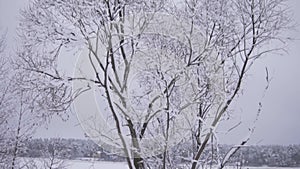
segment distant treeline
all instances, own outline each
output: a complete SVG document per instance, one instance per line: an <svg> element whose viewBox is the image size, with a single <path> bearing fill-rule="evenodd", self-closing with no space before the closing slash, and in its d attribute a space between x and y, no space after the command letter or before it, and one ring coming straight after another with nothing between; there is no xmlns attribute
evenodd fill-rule
<svg viewBox="0 0 300 169"><path fill-rule="evenodd" d="M287 146L279 145L265 145L261 146L251 146L242 148L233 158L231 161L240 162L242 162L244 166L259 166L280 167L299 167L300 165L300 145L291 145Z"/></svg>
<svg viewBox="0 0 300 169"><path fill-rule="evenodd" d="M19 153L19 157L31 157L36 158L54 156L57 158L64 159L92 158L97 158L98 160L109 161L123 161L124 158L114 155L108 153L110 152L106 152L100 147L91 140L70 139L54 138L49 139L33 139L26 142L23 149ZM240 149L230 160L229 164L233 165L237 164L245 166L265 166L288 167L300 167L300 145L291 145L287 146L277 145L267 145L265 146L247 146ZM229 145L218 145L218 158L222 159L232 146ZM183 162L180 158L184 159L186 155L186 150L183 145L181 148L177 149L178 153L178 160ZM208 150L204 155L203 160L208 159L210 155Z"/></svg>
<svg viewBox="0 0 300 169"><path fill-rule="evenodd" d="M19 152L18 156L20 157L43 158L47 158L53 156L59 159L67 159L90 158L97 158L104 161L123 161L125 158L121 157L107 153L99 146L91 140L75 139L54 138L46 139L48 138L43 139L39 138L40 139L32 139L26 142L23 149Z"/></svg>

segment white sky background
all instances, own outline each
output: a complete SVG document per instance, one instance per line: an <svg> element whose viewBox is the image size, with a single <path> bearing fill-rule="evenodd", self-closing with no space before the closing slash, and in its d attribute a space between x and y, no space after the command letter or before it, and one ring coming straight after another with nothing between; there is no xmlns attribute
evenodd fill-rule
<svg viewBox="0 0 300 169"><path fill-rule="evenodd" d="M268 67L269 73L273 79L268 90L266 95L262 101L263 107L262 112L256 125L256 129L251 139L251 144L300 144L300 59L300 40L297 40L289 44L288 54L281 55L269 55L257 61L244 84L243 96L240 96L236 105L232 107L235 111L234 121L237 123L242 120L242 125L234 130L229 134L220 137L220 142L231 144L236 143L247 134L247 128L252 126L252 122L254 121L260 99L262 95L262 91L265 86L265 67ZM19 9L25 7L27 0L0 0L0 28L7 29L7 48L11 51L15 46L15 28L18 22ZM78 123L75 115L71 115L70 121L64 122L58 118L54 118L47 129L41 129L37 132L36 137L46 137L83 138L83 133ZM297 31L293 31L289 35L294 38L300 39L300 4L300 0L288 0L291 9L294 13L294 19L298 24Z"/></svg>

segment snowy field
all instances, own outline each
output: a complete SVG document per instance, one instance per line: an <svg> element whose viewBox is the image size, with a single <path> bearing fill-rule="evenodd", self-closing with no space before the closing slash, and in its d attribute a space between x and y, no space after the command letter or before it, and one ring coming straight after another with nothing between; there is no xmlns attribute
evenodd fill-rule
<svg viewBox="0 0 300 169"><path fill-rule="evenodd" d="M112 162L94 161L95 162L87 161L76 160L66 161L67 167L67 169L128 169L127 164L124 162ZM244 166L246 167L242 167L242 169L300 169L300 168L294 168L276 167L250 167ZM236 169L236 167L232 166L230 167L225 167L225 169Z"/></svg>
<svg viewBox="0 0 300 169"><path fill-rule="evenodd" d="M63 166L67 167L64 169L128 169L128 167L126 163L124 162L113 162L97 161L93 161L85 159L86 160L67 160L63 162ZM244 169L300 169L300 168L296 168L280 167L249 167L245 166L241 168ZM40 162L43 160L39 159L30 159L32 160L36 162L37 162L38 166L42 166L40 167L37 168L43 168L43 164ZM235 166L228 166L224 168L227 169L237 169L237 167ZM25 162L26 160L28 163L29 158L26 158ZM207 166L207 167L203 169L208 169L211 168ZM213 169L216 168L218 167L213 167Z"/></svg>
<svg viewBox="0 0 300 169"><path fill-rule="evenodd" d="M60 168L67 169L128 169L127 164L124 162L115 162L97 161L90 159L67 160L60 160L56 159L52 161L52 160L40 158L20 158L18 163L22 166L27 166L24 168L29 169L47 169L51 168L56 169L62 169Z"/></svg>
<svg viewBox="0 0 300 169"><path fill-rule="evenodd" d="M73 160L71 161L67 161L66 163L67 169L128 169L127 164L124 162L111 162L95 161L93 162L89 161Z"/></svg>
<svg viewBox="0 0 300 169"><path fill-rule="evenodd" d="M76 160L74 160L66 162L67 166L67 169L128 169L127 164L123 162L109 162L97 161L93 162ZM244 166L246 167L242 167L242 169L300 169L300 168L293 168L275 167L250 167ZM225 169L236 169L236 167L232 166L230 167L225 167Z"/></svg>

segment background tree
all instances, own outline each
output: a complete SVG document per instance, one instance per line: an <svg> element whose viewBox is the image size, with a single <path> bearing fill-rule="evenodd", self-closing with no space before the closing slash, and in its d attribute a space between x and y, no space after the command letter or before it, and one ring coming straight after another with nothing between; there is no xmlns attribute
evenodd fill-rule
<svg viewBox="0 0 300 169"><path fill-rule="evenodd" d="M20 76L14 67L9 52L6 48L5 41L5 37L6 33L1 30L0 35L0 82L1 80L0 89L0 146L1 144L0 153L0 168L6 168L15 169L24 167L24 165L30 165L21 161L17 158L19 154L25 151L24 143L29 140L34 132L38 125L41 126L43 118L33 112L32 103L31 99L32 99L31 95L29 96L25 89L19 87L21 80L22 75Z"/></svg>
<svg viewBox="0 0 300 169"><path fill-rule="evenodd" d="M1 167L6 167L4 166L8 163L7 152L7 148L6 144L10 142L7 138L8 131L9 129L7 125L7 121L9 117L9 111L11 98L9 95L9 85L7 64L7 60L5 57L5 32L4 34L2 29L0 35L0 79L1 83L0 94L0 126L1 130L0 137L0 142L1 146L0 153L0 161Z"/></svg>
<svg viewBox="0 0 300 169"><path fill-rule="evenodd" d="M42 159L43 169L66 169L67 166L63 160L59 159L60 154L62 151L61 145L59 145L59 140L54 140L49 144L48 145L48 151L45 152L46 158Z"/></svg>
<svg viewBox="0 0 300 169"><path fill-rule="evenodd" d="M17 89L16 90L13 96L14 96L14 101L13 106L15 107L11 109L11 117L8 121L8 125L10 128L10 132L7 138L11 140L11 145L6 145L6 147L11 147L8 156L11 156L11 161L10 166L9 168L13 169L17 169L22 168L23 165L27 165L27 164L18 159L19 155L20 154L25 151L26 151L25 143L30 140L37 127L39 123L39 118L33 113L33 109L26 102L27 98L25 98L24 93Z"/></svg>
<svg viewBox="0 0 300 169"><path fill-rule="evenodd" d="M279 47L285 39L281 36L290 23L284 0L232 0L228 1L214 0L185 0L176 2L164 0L152 1L111 0L107 1L41 1L32 1L28 8L22 12L22 21L20 25L21 44L16 63L22 75L20 86L24 92L30 93L32 107L34 112L42 112L38 115L45 118L54 113L64 116L71 103L83 93L91 91L95 92L99 102L104 121L92 121L88 133L100 144L126 157L129 168L174 168L175 163L170 148L179 142L188 142L191 148L189 160L191 169L196 169L203 152L210 142L213 162L218 124L228 118L229 107L239 94L246 75L252 64L264 54L283 49ZM76 65L76 73L70 73L65 69L67 60L69 65L77 64L74 55L66 56L83 48L87 50L79 59L80 63Z"/></svg>

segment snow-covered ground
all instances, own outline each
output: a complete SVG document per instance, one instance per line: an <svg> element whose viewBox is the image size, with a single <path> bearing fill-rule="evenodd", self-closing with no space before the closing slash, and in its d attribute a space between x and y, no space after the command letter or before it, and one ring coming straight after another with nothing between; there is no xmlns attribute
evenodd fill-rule
<svg viewBox="0 0 300 169"><path fill-rule="evenodd" d="M19 165L24 167L24 165L26 169L49 169L50 167L56 169L84 169L128 169L127 164L124 162L114 162L98 161L90 159L67 160L62 160L56 159L52 160L45 158L46 159L40 158L19 158L19 162L18 163Z"/></svg>
<svg viewBox="0 0 300 169"><path fill-rule="evenodd" d="M126 163L124 162L115 162L95 161L91 161L91 159L83 159L79 160L65 160L63 163L63 164L66 168L67 169L128 169L128 167ZM276 167L249 167L245 166L241 168L244 169L300 169L300 168L296 168ZM41 159L37 159L23 158L22 162L29 161L35 161L38 166L41 166L42 169L44 165L42 162L46 162ZM235 166L228 166L223 169L237 169L237 167ZM212 168L216 168L218 167L214 167ZM209 168L211 167L206 167Z"/></svg>
<svg viewBox="0 0 300 169"><path fill-rule="evenodd" d="M67 161L66 164L68 165L67 169L128 169L127 164L123 162L110 162L96 161L94 162L77 160L73 160L71 161ZM244 169L300 169L300 168L294 168L276 167L249 167L245 166L241 168ZM238 167L232 166L227 166L229 167L225 167L225 169L235 169Z"/></svg>
<svg viewBox="0 0 300 169"><path fill-rule="evenodd" d="M300 168L292 167L250 167L244 166L246 167L242 167L242 169L300 169ZM236 167L230 167L232 168L227 168L230 169L236 169Z"/></svg>
<svg viewBox="0 0 300 169"><path fill-rule="evenodd" d="M95 161L93 162L89 161L75 160L71 160L66 162L67 166L67 169L128 169L127 164L124 162L111 162ZM300 168L294 168L276 167L249 167L245 166L241 168L244 169L300 169ZM232 166L227 166L229 167L225 167L225 169L235 169L238 167Z"/></svg>
<svg viewBox="0 0 300 169"><path fill-rule="evenodd" d="M123 162L109 162L97 161L91 162L91 161L73 160L69 160L71 161L66 161L67 168L70 169L128 169L127 164Z"/></svg>

